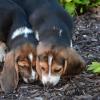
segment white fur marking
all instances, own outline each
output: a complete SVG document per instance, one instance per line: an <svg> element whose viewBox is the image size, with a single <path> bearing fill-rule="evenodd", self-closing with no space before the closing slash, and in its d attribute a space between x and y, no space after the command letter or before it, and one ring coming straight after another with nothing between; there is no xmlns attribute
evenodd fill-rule
<svg viewBox="0 0 100 100"><path fill-rule="evenodd" d="M72 48L73 47L72 40L70 42L70 47Z"/></svg>
<svg viewBox="0 0 100 100"><path fill-rule="evenodd" d="M35 37L39 42L39 34L37 30L35 33Z"/></svg>
<svg viewBox="0 0 100 100"><path fill-rule="evenodd" d="M51 84L53 84L53 86L57 84L58 83L60 79L60 75L51 75L51 68L53 57L54 56L49 55L48 59L49 71L48 75L43 75L42 73L42 82L44 85L48 83L49 82ZM60 65L59 67L61 67Z"/></svg>
<svg viewBox="0 0 100 100"><path fill-rule="evenodd" d="M28 79L24 77L23 78L24 82L27 83L28 83Z"/></svg>
<svg viewBox="0 0 100 100"><path fill-rule="evenodd" d="M32 69L31 75L30 79L36 80L35 79L36 72Z"/></svg>
<svg viewBox="0 0 100 100"><path fill-rule="evenodd" d="M31 52L28 56L31 62L33 61L33 56Z"/></svg>
<svg viewBox="0 0 100 100"><path fill-rule="evenodd" d="M36 74L34 70L32 68L31 70L31 75L29 79L35 80L35 76ZM33 61L33 56L31 52L29 55L30 56L28 56L31 62Z"/></svg>
<svg viewBox="0 0 100 100"><path fill-rule="evenodd" d="M32 34L34 32L32 30L26 27L21 27L17 29L16 29L12 35L11 39L13 39L18 36L21 35L23 35L24 33L24 37L27 38L28 36L28 34Z"/></svg>
<svg viewBox="0 0 100 100"><path fill-rule="evenodd" d="M60 79L60 75L52 75L49 77L46 75L42 75L42 82L44 85L48 83L48 81L51 85L52 83L54 87L57 83L58 83Z"/></svg>
<svg viewBox="0 0 100 100"><path fill-rule="evenodd" d="M63 35L62 34L62 29L60 29L59 32L59 36Z"/></svg>
<svg viewBox="0 0 100 100"><path fill-rule="evenodd" d="M49 54L48 59L49 70L48 77L52 76L51 75L51 68L53 57L54 56L50 55Z"/></svg>
<svg viewBox="0 0 100 100"><path fill-rule="evenodd" d="M32 68L31 74L32 75L28 78L23 77L23 79L25 83L29 83L29 80L35 80L35 76L36 74L34 70Z"/></svg>
<svg viewBox="0 0 100 100"><path fill-rule="evenodd" d="M2 47L0 47L0 62L3 62L6 54L5 49Z"/></svg>

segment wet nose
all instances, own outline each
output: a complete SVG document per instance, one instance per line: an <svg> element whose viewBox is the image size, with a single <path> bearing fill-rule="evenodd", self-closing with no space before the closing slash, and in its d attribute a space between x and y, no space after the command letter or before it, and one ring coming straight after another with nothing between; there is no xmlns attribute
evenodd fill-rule
<svg viewBox="0 0 100 100"><path fill-rule="evenodd" d="M8 52L8 48L5 48L5 52Z"/></svg>
<svg viewBox="0 0 100 100"><path fill-rule="evenodd" d="M28 79L29 84L30 83L32 83L36 80L32 79Z"/></svg>
<svg viewBox="0 0 100 100"><path fill-rule="evenodd" d="M54 85L52 83L48 82L47 82L46 86L48 87L52 87Z"/></svg>

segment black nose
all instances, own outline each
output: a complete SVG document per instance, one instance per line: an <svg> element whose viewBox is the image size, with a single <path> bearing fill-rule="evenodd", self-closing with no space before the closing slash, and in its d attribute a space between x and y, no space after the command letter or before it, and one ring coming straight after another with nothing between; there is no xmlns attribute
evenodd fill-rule
<svg viewBox="0 0 100 100"><path fill-rule="evenodd" d="M8 52L8 48L5 48L5 52L7 53Z"/></svg>
<svg viewBox="0 0 100 100"><path fill-rule="evenodd" d="M30 83L34 83L35 80L33 79L28 79L29 84Z"/></svg>
<svg viewBox="0 0 100 100"><path fill-rule="evenodd" d="M49 88L50 88L54 85L52 83L48 82L47 82L46 86Z"/></svg>

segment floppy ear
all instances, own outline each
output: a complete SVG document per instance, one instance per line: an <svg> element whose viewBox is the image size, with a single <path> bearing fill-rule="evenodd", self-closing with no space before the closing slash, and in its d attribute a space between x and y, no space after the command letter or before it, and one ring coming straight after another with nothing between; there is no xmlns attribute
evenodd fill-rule
<svg viewBox="0 0 100 100"><path fill-rule="evenodd" d="M65 60L65 62L62 74L63 76L65 74L67 66L67 60Z"/></svg>
<svg viewBox="0 0 100 100"><path fill-rule="evenodd" d="M85 70L85 64L86 66L85 62L79 54L72 48L68 48L67 50L67 54L66 57L67 55L67 60L66 73L68 75L72 75L79 74L84 68Z"/></svg>
<svg viewBox="0 0 100 100"><path fill-rule="evenodd" d="M10 52L6 55L4 65L3 70L1 74L1 77L0 82L2 90L6 93L13 92L13 90L17 88L18 83L19 79L18 72L18 66L16 66L15 57L15 55L13 51Z"/></svg>

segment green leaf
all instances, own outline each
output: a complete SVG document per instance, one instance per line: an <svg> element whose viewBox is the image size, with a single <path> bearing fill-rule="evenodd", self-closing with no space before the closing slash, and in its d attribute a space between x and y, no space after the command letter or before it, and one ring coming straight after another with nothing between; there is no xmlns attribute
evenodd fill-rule
<svg viewBox="0 0 100 100"><path fill-rule="evenodd" d="M71 2L73 0L65 0L65 2Z"/></svg>
<svg viewBox="0 0 100 100"><path fill-rule="evenodd" d="M94 2L100 6L100 0L97 0Z"/></svg>
<svg viewBox="0 0 100 100"><path fill-rule="evenodd" d="M69 14L74 15L75 15L75 8L76 8L74 3L72 2L67 3L65 5L65 9Z"/></svg>
<svg viewBox="0 0 100 100"><path fill-rule="evenodd" d="M100 0L96 0L95 2L91 2L90 8L91 7L93 7L100 6Z"/></svg>
<svg viewBox="0 0 100 100"><path fill-rule="evenodd" d="M63 0L57 0L61 3L63 3Z"/></svg>
<svg viewBox="0 0 100 100"><path fill-rule="evenodd" d="M75 3L85 5L87 5L91 2L88 0L74 0Z"/></svg>
<svg viewBox="0 0 100 100"><path fill-rule="evenodd" d="M80 11L80 13L83 13L83 8L81 8Z"/></svg>
<svg viewBox="0 0 100 100"><path fill-rule="evenodd" d="M100 67L98 67L92 71L95 73L100 73Z"/></svg>
<svg viewBox="0 0 100 100"><path fill-rule="evenodd" d="M92 62L91 66L90 64L87 70L90 71L92 71L94 73L100 73L100 63L98 62Z"/></svg>

